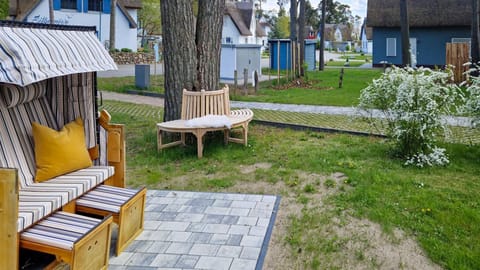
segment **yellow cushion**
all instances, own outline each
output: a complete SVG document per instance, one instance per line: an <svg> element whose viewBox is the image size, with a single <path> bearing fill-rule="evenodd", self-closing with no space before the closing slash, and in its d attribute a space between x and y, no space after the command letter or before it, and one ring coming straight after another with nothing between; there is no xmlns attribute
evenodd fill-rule
<svg viewBox="0 0 480 270"><path fill-rule="evenodd" d="M67 124L59 131L50 128L37 123L32 123L32 131L35 148L36 172L35 181L39 182L47 180L63 174L91 166L92 164L85 142L83 120L78 117L76 120Z"/></svg>

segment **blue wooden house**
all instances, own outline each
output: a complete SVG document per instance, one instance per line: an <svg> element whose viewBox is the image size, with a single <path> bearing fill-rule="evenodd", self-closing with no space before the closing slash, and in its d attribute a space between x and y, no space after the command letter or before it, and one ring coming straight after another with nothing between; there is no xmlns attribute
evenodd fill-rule
<svg viewBox="0 0 480 270"><path fill-rule="evenodd" d="M433 1L429 0L407 0L408 5L411 52L413 65L431 67L438 66L440 67L446 65L446 43L469 43L471 32L471 19L472 13L471 0L437 0ZM367 26L372 27L373 31L373 66L379 67L385 63L396 65L401 65L402 59L400 21L400 0L369 0L367 11Z"/></svg>

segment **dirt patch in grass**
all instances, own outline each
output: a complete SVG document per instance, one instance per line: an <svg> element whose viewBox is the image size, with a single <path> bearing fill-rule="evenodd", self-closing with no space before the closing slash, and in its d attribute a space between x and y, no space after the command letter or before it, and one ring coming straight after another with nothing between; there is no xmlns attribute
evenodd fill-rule
<svg viewBox="0 0 480 270"><path fill-rule="evenodd" d="M400 230L396 230L391 234L384 233L379 225L368 220L361 220L350 216L347 212L335 213L334 206L324 202L327 197L343 191L349 188L347 178L343 173L334 173L327 176L297 171L298 186L294 188L297 192L293 192L282 182L278 182L273 186L268 183L250 185L250 190L261 187L262 191L269 187L274 191L283 193L263 269L421 269L441 269L440 267L432 263L415 241ZM302 241L301 246L292 246L288 244L288 239L292 233L292 219L300 219L305 213L309 213L314 208L313 215L320 215L320 222L316 224L305 223L299 226L311 226L302 233L306 239L317 237L318 242L309 243L318 246L318 250L308 253L308 241Z"/></svg>
<svg viewBox="0 0 480 270"><path fill-rule="evenodd" d="M265 163L256 163L252 165L240 165L239 168L241 173L243 174L247 174L255 172L258 169L269 169L273 166L271 165L273 164L264 162Z"/></svg>

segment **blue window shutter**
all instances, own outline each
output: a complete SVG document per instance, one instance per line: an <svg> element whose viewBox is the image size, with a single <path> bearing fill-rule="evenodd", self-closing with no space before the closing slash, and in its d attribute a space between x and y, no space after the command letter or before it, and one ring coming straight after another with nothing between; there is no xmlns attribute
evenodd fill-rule
<svg viewBox="0 0 480 270"><path fill-rule="evenodd" d="M77 0L77 10L78 12L82 12L82 0Z"/></svg>
<svg viewBox="0 0 480 270"><path fill-rule="evenodd" d="M111 12L111 0L104 0L102 1L103 3L103 8L102 6L103 13L108 14L112 13Z"/></svg>
<svg viewBox="0 0 480 270"><path fill-rule="evenodd" d="M88 1L90 0L83 0L83 11L84 13L88 13Z"/></svg>
<svg viewBox="0 0 480 270"><path fill-rule="evenodd" d="M61 8L61 0L54 0L53 2L53 6L54 10L60 10Z"/></svg>

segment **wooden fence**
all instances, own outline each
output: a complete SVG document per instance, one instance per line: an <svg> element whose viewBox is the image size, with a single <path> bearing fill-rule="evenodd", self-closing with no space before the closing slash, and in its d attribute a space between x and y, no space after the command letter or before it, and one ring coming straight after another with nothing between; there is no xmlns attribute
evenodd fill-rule
<svg viewBox="0 0 480 270"><path fill-rule="evenodd" d="M455 83L460 83L466 79L465 73L469 67L463 65L469 61L469 43L447 43L446 50L446 64L454 66L454 79Z"/></svg>

